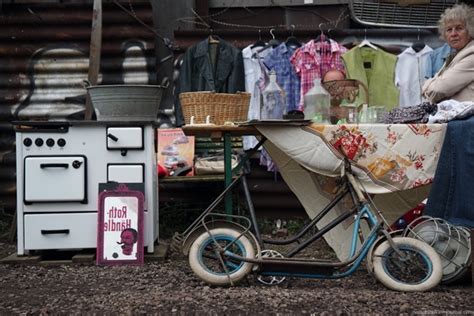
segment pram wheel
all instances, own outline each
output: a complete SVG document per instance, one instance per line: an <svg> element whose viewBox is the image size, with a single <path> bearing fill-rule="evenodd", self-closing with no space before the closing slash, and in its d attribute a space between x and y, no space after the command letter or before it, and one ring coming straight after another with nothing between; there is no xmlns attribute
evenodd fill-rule
<svg viewBox="0 0 474 316"><path fill-rule="evenodd" d="M271 286L276 285L278 285L282 283L286 280L286 277L278 276L257 275L257 281L262 284ZM268 249L269 250L264 250L260 252L260 256L263 258L284 258L284 256L280 253L274 250Z"/></svg>
<svg viewBox="0 0 474 316"><path fill-rule="evenodd" d="M366 267L369 274L373 275L374 271L373 262L373 255L374 251L382 242L386 240L386 236L382 235L376 240L369 250L367 254L366 261ZM394 231L390 231L389 233L392 238L395 237L401 237L403 233L403 230L398 230Z"/></svg>
<svg viewBox="0 0 474 316"><path fill-rule="evenodd" d="M388 288L398 291L426 291L438 285L442 277L442 267L440 258L434 249L427 244L416 239L404 237L395 237L392 240L401 252L401 257L391 246L389 241L385 241L375 249L373 257L373 263L374 273L377 279Z"/></svg>
<svg viewBox="0 0 474 316"><path fill-rule="evenodd" d="M228 257L228 254L233 254L247 258L255 258L255 251L251 243L247 237L236 230L227 228L216 228L205 232L198 237L192 244L189 251L189 264L194 273L205 282L212 285L233 285L243 279L252 269L253 264Z"/></svg>

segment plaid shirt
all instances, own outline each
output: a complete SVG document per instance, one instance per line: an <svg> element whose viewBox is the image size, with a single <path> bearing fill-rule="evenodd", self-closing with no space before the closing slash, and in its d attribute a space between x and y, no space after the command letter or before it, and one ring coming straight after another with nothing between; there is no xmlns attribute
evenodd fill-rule
<svg viewBox="0 0 474 316"><path fill-rule="evenodd" d="M312 40L296 50L289 61L294 65L297 75L301 78L300 93L300 99L299 106L300 110L304 110L304 95L313 87L315 78L321 78L329 69L337 69L345 72L343 61L340 56L347 51L347 49L333 40L329 39L329 43L324 41L317 41Z"/></svg>
<svg viewBox="0 0 474 316"><path fill-rule="evenodd" d="M300 79L296 73L293 65L289 60L297 48L293 46L287 46L286 43L282 43L271 51L264 59L264 63L267 68L276 72L278 85L284 90L286 97L286 101L287 111L295 110L299 108L300 94Z"/></svg>

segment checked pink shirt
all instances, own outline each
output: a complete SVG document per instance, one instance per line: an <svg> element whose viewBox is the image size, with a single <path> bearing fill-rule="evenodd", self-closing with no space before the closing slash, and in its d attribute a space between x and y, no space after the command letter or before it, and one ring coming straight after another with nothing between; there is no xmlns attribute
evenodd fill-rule
<svg viewBox="0 0 474 316"><path fill-rule="evenodd" d="M329 69L337 69L346 73L341 55L345 53L348 49L329 38L329 42L323 41L317 41L311 40L296 50L289 61L294 65L297 75L301 78L300 91L300 99L299 106L300 110L304 110L304 96L313 86L315 78L321 78Z"/></svg>

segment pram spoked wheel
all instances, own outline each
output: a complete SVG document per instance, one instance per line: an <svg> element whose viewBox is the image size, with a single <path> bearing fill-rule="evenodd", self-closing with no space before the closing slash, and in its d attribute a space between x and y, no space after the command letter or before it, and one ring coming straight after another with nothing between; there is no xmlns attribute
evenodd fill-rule
<svg viewBox="0 0 474 316"><path fill-rule="evenodd" d="M401 255L391 246L388 240L384 241L374 250L373 259L373 263L374 273L377 279L388 288L398 291L426 291L438 285L442 277L442 265L439 256L433 248L427 244L417 239L404 237L396 237L391 240L397 246L401 253Z"/></svg>
<svg viewBox="0 0 474 316"><path fill-rule="evenodd" d="M189 263L191 268L195 274L207 283L213 285L233 285L243 279L247 274L251 272L253 264L248 262L244 262L230 257L229 254L234 254L246 258L255 258L255 251L253 246L247 237L236 230L228 228L215 228L201 234L192 244L189 251Z"/></svg>
<svg viewBox="0 0 474 316"><path fill-rule="evenodd" d="M282 283L286 280L286 277L279 276L263 275L259 274L257 277L257 281L262 284L271 286L276 285L278 285ZM269 249L265 250L262 250L260 253L261 257L272 258L285 258L282 254L277 251Z"/></svg>

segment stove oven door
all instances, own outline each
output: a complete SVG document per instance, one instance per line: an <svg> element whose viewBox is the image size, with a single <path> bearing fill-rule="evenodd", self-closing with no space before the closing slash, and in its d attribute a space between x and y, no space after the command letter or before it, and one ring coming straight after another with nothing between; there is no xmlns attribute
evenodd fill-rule
<svg viewBox="0 0 474 316"><path fill-rule="evenodd" d="M78 202L87 203L86 175L87 163L85 156L26 156L24 162L24 199L25 203L42 202Z"/></svg>

